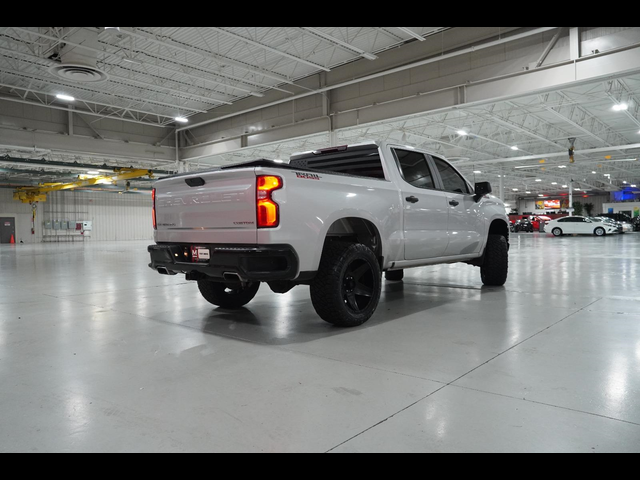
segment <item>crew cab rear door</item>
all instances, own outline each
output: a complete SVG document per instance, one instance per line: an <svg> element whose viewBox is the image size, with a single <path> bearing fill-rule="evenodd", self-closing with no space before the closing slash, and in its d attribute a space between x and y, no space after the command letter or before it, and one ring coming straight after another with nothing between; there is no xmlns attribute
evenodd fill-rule
<svg viewBox="0 0 640 480"><path fill-rule="evenodd" d="M435 178L425 155L415 151L394 148L393 152L403 178L400 188L404 205L405 255L405 261L438 258L444 256L449 243L448 226L448 219L449 215L446 194L436 188Z"/></svg>

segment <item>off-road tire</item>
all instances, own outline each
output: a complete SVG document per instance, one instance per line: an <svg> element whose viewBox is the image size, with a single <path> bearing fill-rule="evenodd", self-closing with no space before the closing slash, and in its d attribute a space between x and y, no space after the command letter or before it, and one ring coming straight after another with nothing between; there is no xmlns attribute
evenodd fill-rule
<svg viewBox="0 0 640 480"><path fill-rule="evenodd" d="M488 241L486 249L484 263L481 269L481 275L484 285L489 286L504 286L508 278L509 262L508 244L506 238L500 235L490 235Z"/></svg>
<svg viewBox="0 0 640 480"><path fill-rule="evenodd" d="M203 297L210 303L221 308L230 310L239 309L247 305L254 299L258 292L261 284L259 282L246 284L246 287L239 284L235 285L203 280L198 281L199 290Z"/></svg>
<svg viewBox="0 0 640 480"><path fill-rule="evenodd" d="M380 300L382 284L382 274L378 260L372 250L363 245L336 241L329 241L325 246L319 270L316 277L311 285L311 297L314 308L320 317L325 321L338 327L351 328L363 325L374 315Z"/></svg>

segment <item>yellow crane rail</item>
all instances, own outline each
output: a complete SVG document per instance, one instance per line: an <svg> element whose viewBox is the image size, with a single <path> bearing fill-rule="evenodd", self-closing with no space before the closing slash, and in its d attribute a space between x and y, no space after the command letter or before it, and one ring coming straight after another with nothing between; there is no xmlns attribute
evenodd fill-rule
<svg viewBox="0 0 640 480"><path fill-rule="evenodd" d="M116 168L113 175L83 175L79 176L77 181L68 183L49 183L43 184L33 187L21 187L16 189L13 196L14 200L30 204L40 202L46 202L48 194L56 191L73 190L79 188L110 184L117 185L116 183L146 177L153 179L154 177L153 172L149 170L126 168Z"/></svg>

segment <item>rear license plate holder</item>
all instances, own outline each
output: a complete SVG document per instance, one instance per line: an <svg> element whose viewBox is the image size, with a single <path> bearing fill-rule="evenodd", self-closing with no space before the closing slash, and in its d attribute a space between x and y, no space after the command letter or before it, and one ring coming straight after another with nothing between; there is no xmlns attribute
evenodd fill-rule
<svg viewBox="0 0 640 480"><path fill-rule="evenodd" d="M191 258L193 263L208 263L211 259L211 251L209 248L201 247L191 247Z"/></svg>

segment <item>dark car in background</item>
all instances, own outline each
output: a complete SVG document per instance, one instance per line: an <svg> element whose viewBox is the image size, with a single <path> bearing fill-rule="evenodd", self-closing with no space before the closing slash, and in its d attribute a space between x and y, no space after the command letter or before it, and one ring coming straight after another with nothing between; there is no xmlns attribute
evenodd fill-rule
<svg viewBox="0 0 640 480"><path fill-rule="evenodd" d="M528 219L524 219L517 221L514 227L515 232L518 233L522 232L527 233L533 233L534 231L534 227L532 222Z"/></svg>
<svg viewBox="0 0 640 480"><path fill-rule="evenodd" d="M633 227L634 225L634 231L636 232L640 232L640 217L636 217L634 220Z"/></svg>

